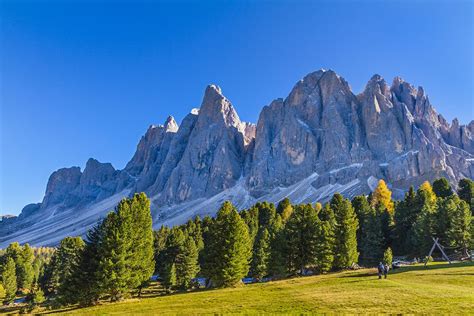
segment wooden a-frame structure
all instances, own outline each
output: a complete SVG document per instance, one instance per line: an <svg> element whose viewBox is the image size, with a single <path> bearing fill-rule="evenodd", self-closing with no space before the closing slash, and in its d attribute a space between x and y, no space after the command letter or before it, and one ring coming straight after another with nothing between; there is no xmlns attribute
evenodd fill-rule
<svg viewBox="0 0 474 316"><path fill-rule="evenodd" d="M443 248L439 243L439 238L436 238L436 240L433 236L432 238L434 242L434 243L427 257L428 259L432 254L432 253L436 247L436 245L441 252L443 257L443 258L449 262L449 264L451 264L451 260L450 259L446 254L443 249ZM428 261L427 259L424 265L426 268Z"/></svg>

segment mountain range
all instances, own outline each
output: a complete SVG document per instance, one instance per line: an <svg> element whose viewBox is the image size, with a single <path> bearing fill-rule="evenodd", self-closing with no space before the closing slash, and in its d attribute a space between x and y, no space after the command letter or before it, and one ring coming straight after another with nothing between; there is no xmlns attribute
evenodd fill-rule
<svg viewBox="0 0 474 316"><path fill-rule="evenodd" d="M461 178L474 178L474 121L462 126L456 118L449 124L434 108L422 87L416 88L397 76L390 86L380 75L374 75L360 94L354 94L346 81L332 70L320 70L307 75L297 83L285 99L276 99L263 108L256 124L241 121L233 105L215 84L207 87L200 107L192 110L179 125L171 115L162 125L151 125L139 142L135 153L124 169L118 171L109 163L103 163L91 158L82 171L79 167L63 168L51 173L42 202L25 206L18 217L4 217L0 222L0 249L12 241L27 242L33 245L55 245L65 236L82 235L122 199L136 192L145 192L151 200L154 226L180 224L195 216L213 215L225 200L231 200L240 210L262 200L276 202L288 196L293 203L325 202L337 191L348 197L371 192L381 178L389 184L395 198L401 198L408 188L439 177L446 177L454 187Z"/></svg>

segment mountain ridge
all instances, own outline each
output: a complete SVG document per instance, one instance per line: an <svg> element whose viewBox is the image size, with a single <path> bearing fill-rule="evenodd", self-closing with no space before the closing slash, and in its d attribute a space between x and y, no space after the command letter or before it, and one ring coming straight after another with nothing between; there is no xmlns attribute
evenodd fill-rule
<svg viewBox="0 0 474 316"><path fill-rule="evenodd" d="M18 218L7 218L0 222L0 247L15 239L36 244L53 244L66 234L82 234L122 198L134 192L145 191L152 200L152 210L155 225L180 223L195 215L214 214L221 202L229 198L241 209L263 199L276 202L288 195L295 202L325 201L334 192L339 191L349 197L370 192L378 179L383 178L389 183L397 198L410 186L445 175L454 186L460 178L474 178L474 121L462 126L456 118L449 124L432 106L422 87L416 88L397 76L389 86L380 75L373 75L361 93L355 95L346 81L332 70L317 70L299 80L285 99L276 99L262 108L257 124L242 122L232 104L216 84L207 87L199 110L193 109L179 124L170 115L162 125L151 125L139 142L135 153L124 169L116 170L111 164L89 159L83 172L79 167L63 168L53 172L49 179L43 202L25 206Z"/></svg>

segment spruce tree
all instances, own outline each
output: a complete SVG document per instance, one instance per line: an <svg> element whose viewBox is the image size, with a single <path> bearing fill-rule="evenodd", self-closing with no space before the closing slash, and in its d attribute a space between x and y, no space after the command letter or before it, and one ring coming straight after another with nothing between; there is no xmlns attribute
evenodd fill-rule
<svg viewBox="0 0 474 316"><path fill-rule="evenodd" d="M270 235L266 227L261 227L255 241L253 249L253 253L250 270L250 275L255 278L260 279L264 277L268 274L268 269L270 253Z"/></svg>
<svg viewBox="0 0 474 316"><path fill-rule="evenodd" d="M320 273L327 272L331 270L334 259L334 254L333 254L335 243L335 237L334 233L335 225L335 217L333 212L328 203L321 210L318 214L320 221L318 232L318 237L316 255L316 264L318 268Z"/></svg>
<svg viewBox="0 0 474 316"><path fill-rule="evenodd" d="M222 287L231 286L240 282L243 277L247 275L252 252L251 243L247 225L230 202L225 202L218 212L215 221L209 228L209 236L204 251L206 253L205 268L204 270L214 286Z"/></svg>
<svg viewBox="0 0 474 316"><path fill-rule="evenodd" d="M454 193L453 192L450 185L448 180L445 177L437 179L433 182L432 188L437 197L441 198L445 198L450 196Z"/></svg>
<svg viewBox="0 0 474 316"><path fill-rule="evenodd" d="M2 283L5 293L4 303L7 304L11 303L15 298L17 290L17 285L16 268L14 259L10 257L7 257L6 262L3 267L2 272Z"/></svg>
<svg viewBox="0 0 474 316"><path fill-rule="evenodd" d="M474 217L474 182L470 179L464 178L459 181L458 188L458 194L459 198L463 200L467 203L470 208L472 214Z"/></svg>
<svg viewBox="0 0 474 316"><path fill-rule="evenodd" d="M342 194L336 193L331 200L330 205L334 213L336 222L335 228L334 267L340 269L349 267L354 263L358 263L357 241L357 237L356 235L358 227L358 221L353 208L349 200L343 198Z"/></svg>

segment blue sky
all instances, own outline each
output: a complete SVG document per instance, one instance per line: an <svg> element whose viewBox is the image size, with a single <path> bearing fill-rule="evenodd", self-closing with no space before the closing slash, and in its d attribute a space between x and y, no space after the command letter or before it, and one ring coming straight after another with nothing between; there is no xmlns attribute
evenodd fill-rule
<svg viewBox="0 0 474 316"><path fill-rule="evenodd" d="M322 68L333 69L347 80L355 92L360 92L373 74L378 73L390 83L397 74L416 86L422 85L437 109L449 120L458 116L463 124L473 119L473 37L474 1L203 1L147 2L103 1L41 1L1 0L0 5L0 102L1 108L0 213L18 214L25 204L41 201L49 175L59 167L84 166L89 156L122 169L134 153L137 142L150 124L162 123L170 113L179 121L194 107L199 107L206 84L217 83L233 103L243 120L256 122L260 109L276 97L286 97L295 82L309 72Z"/></svg>

